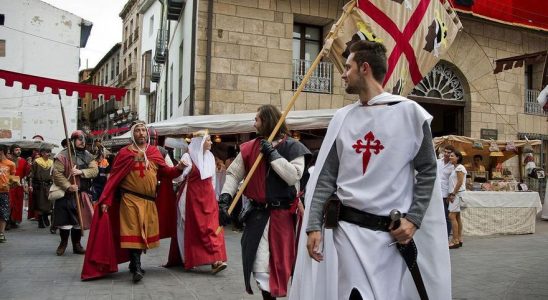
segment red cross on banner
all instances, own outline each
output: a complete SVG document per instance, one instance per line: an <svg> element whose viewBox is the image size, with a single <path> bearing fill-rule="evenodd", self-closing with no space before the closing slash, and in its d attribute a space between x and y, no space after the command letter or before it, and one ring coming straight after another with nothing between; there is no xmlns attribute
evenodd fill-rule
<svg viewBox="0 0 548 300"><path fill-rule="evenodd" d="M371 149L375 155L379 154L384 148L379 139L375 140L374 134L370 131L364 136L365 144L363 144L362 140L358 139L354 145L352 146L358 154L362 153L363 149L362 167L363 173L364 175L366 171L371 157Z"/></svg>
<svg viewBox="0 0 548 300"><path fill-rule="evenodd" d="M146 176L145 175L144 173L145 167L143 161L138 161L134 167L133 169L134 171L138 171L140 172L139 176L142 177Z"/></svg>
<svg viewBox="0 0 548 300"><path fill-rule="evenodd" d="M350 12L349 17L344 20L338 34L324 43L329 50L329 57L342 74L350 46L356 41L365 40L382 43L387 49L388 70L383 84L386 90L396 94L407 95L437 63L441 55L447 51L454 40L462 25L449 3L444 0L355 0L347 4L344 9ZM352 2L356 2L358 6L349 11Z"/></svg>

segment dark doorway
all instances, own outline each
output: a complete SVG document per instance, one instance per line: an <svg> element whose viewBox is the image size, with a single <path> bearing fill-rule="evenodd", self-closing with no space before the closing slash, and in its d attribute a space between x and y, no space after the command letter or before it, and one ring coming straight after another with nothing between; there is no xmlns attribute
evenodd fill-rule
<svg viewBox="0 0 548 300"><path fill-rule="evenodd" d="M414 96L409 96L425 109L433 116L431 127L433 137L436 137L448 135L464 135L464 104L459 101L456 103L446 103L451 100L433 99L426 99Z"/></svg>

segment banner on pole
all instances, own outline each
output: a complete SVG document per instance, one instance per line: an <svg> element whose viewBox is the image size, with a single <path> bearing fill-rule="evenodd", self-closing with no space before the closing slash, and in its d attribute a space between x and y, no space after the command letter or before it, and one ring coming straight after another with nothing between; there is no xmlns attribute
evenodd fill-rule
<svg viewBox="0 0 548 300"><path fill-rule="evenodd" d="M344 20L338 33L326 40L326 50L330 59L342 74L350 46L356 41L363 40L378 42L384 44L387 49L388 71L383 85L386 90L394 94L407 95L437 63L453 42L462 25L456 14L447 1L441 0L356 0L358 6L351 8L352 1L344 6L345 11L351 10L348 18Z"/></svg>

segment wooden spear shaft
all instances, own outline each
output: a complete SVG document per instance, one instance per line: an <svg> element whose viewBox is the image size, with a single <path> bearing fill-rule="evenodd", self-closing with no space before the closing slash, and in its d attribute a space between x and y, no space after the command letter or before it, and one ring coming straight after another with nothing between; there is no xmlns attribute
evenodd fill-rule
<svg viewBox="0 0 548 300"><path fill-rule="evenodd" d="M279 120L268 139L269 143L273 141L291 109L310 78L326 52L325 43L322 49L310 67L294 94L289 103L288 103ZM248 173L243 183L240 187L228 210L228 214L231 214L248 184L263 157L263 153L261 151ZM356 5L356 1L353 1L346 9L335 25L334 30L330 31L326 38L328 40L336 35L344 21L352 10ZM218 235L221 231L223 226L219 226L216 231Z"/></svg>
<svg viewBox="0 0 548 300"><path fill-rule="evenodd" d="M69 138L66 120L64 109L62 102L60 92L58 95L59 97L62 116L65 134L66 139L67 143L67 151L68 155L69 167L71 174L68 176L72 178L72 184L75 185L77 184L75 176L72 175L73 166L72 161L72 145ZM82 236L84 236L84 230L82 214L81 210L79 193L77 190L75 193L75 198L78 217L79 222Z"/></svg>

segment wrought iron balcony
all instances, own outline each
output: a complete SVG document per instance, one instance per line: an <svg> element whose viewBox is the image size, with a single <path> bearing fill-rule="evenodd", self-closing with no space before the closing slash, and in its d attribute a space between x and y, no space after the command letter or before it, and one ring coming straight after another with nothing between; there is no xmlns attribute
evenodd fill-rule
<svg viewBox="0 0 548 300"><path fill-rule="evenodd" d="M332 94L333 84L332 77L333 71L333 67L332 63L328 62L320 62L318 66L314 71L312 75L304 87L303 91L310 92ZM299 59L293 59L293 90L296 90L301 83L305 75L312 65L312 61L310 61Z"/></svg>
<svg viewBox="0 0 548 300"><path fill-rule="evenodd" d="M132 63L129 64L127 68L127 79L130 80L136 78L136 64L132 62Z"/></svg>
<svg viewBox="0 0 548 300"><path fill-rule="evenodd" d="M159 29L158 32L156 40L156 46L154 59L156 63L160 63L161 64L165 63L167 55L168 50L168 31L164 29Z"/></svg>
<svg viewBox="0 0 548 300"><path fill-rule="evenodd" d="M169 20L173 20L177 21L186 4L186 0L168 0L167 3L167 19Z"/></svg>
<svg viewBox="0 0 548 300"><path fill-rule="evenodd" d="M536 90L525 89L525 98L524 111L526 114L530 114L544 116L548 116L548 112L547 111L543 111L543 107L541 106L537 100L538 97L540 93L540 91Z"/></svg>
<svg viewBox="0 0 548 300"><path fill-rule="evenodd" d="M159 83L161 75L161 65L153 62L152 64L151 79L152 82Z"/></svg>

